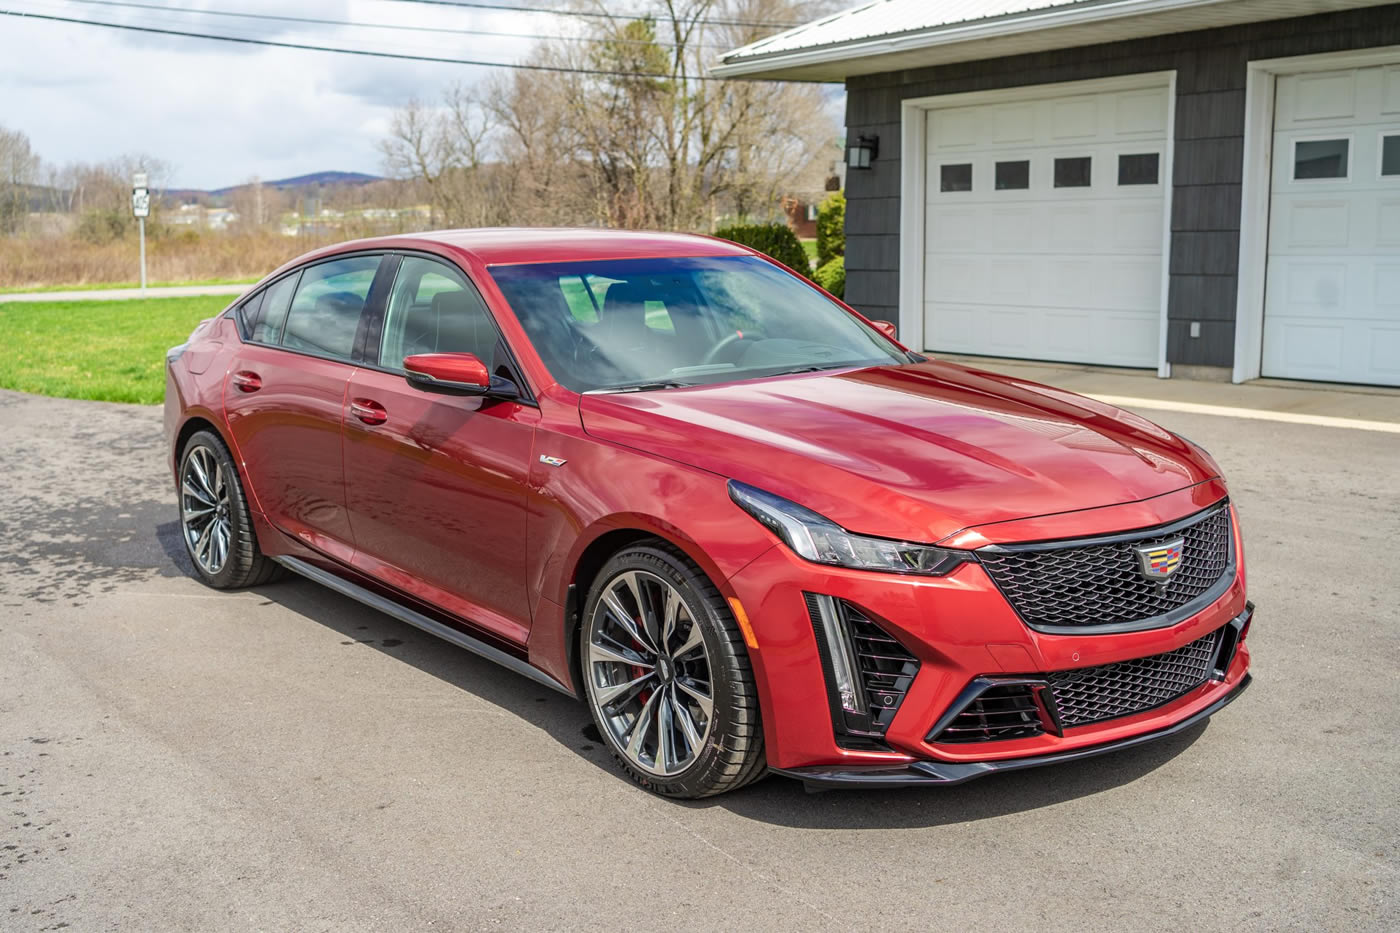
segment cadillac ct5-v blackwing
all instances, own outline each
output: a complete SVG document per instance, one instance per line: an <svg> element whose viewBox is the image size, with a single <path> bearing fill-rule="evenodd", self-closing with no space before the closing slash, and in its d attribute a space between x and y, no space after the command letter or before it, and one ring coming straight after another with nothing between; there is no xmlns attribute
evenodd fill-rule
<svg viewBox="0 0 1400 933"><path fill-rule="evenodd" d="M199 577L215 588L255 586L286 567L583 700L615 757L636 781L662 795L697 797L735 789L773 770L818 785L948 784L1000 770L1080 758L1176 733L1228 704L1249 682L1246 636L1251 620L1238 522L1218 465L1198 446L1135 415L1081 396L921 355L806 280L747 248L699 236L555 230L474 230L364 240L317 251L279 269L168 354L167 429L184 539Z"/></svg>

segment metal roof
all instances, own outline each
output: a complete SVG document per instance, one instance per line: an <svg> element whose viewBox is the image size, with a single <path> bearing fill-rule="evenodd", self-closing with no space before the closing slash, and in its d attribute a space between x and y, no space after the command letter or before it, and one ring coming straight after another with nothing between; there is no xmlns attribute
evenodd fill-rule
<svg viewBox="0 0 1400 933"><path fill-rule="evenodd" d="M725 54L711 71L717 76L832 81L852 76L1178 32L1390 3L1395 0L876 0L771 36Z"/></svg>

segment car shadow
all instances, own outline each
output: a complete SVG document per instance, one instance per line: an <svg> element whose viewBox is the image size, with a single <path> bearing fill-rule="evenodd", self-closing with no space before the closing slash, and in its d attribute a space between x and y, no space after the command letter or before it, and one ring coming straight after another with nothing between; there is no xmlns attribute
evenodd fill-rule
<svg viewBox="0 0 1400 933"><path fill-rule="evenodd" d="M959 786L882 790L844 790L810 794L800 782L774 775L741 791L699 801L676 801L677 805L693 809L723 808L743 818L774 825L813 829L926 827L969 822L1038 809L1129 785L1174 759L1198 740L1209 725L1206 721L1171 737L1115 753L1054 766L987 776ZM343 644L373 648L478 698L519 716L589 763L627 782L581 703L308 580L296 579L255 588L256 594L343 635Z"/></svg>

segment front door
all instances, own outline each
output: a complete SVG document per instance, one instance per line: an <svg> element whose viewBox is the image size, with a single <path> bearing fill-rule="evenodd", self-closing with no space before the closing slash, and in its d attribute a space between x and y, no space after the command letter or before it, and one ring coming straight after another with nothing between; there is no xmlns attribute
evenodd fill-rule
<svg viewBox="0 0 1400 933"><path fill-rule="evenodd" d="M403 357L430 352L471 352L495 372L501 354L498 334L479 294L458 270L432 259L404 257L388 302L376 369L361 368L349 380L345 418L344 447L348 508L356 546L356 568L510 641L524 644L530 623L525 568L525 485L538 409L522 403L430 393L410 386L402 376Z"/></svg>
<svg viewBox="0 0 1400 933"><path fill-rule="evenodd" d="M224 404L230 431L256 503L271 524L320 552L348 563L354 547L347 513L341 437L347 385L356 366L351 359L357 330L381 256L356 256L317 264L283 278L263 291L259 306L244 315L249 339L234 358L225 387Z"/></svg>

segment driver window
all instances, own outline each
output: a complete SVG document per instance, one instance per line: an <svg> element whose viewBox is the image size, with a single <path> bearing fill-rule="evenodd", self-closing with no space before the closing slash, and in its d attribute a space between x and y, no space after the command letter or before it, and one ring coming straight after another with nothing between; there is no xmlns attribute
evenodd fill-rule
<svg viewBox="0 0 1400 933"><path fill-rule="evenodd" d="M379 355L379 366L401 371L403 359L410 355L440 352L465 352L475 354L490 370L494 370L498 335L482 299L460 271L444 263L419 257L405 257L400 266L388 305Z"/></svg>

